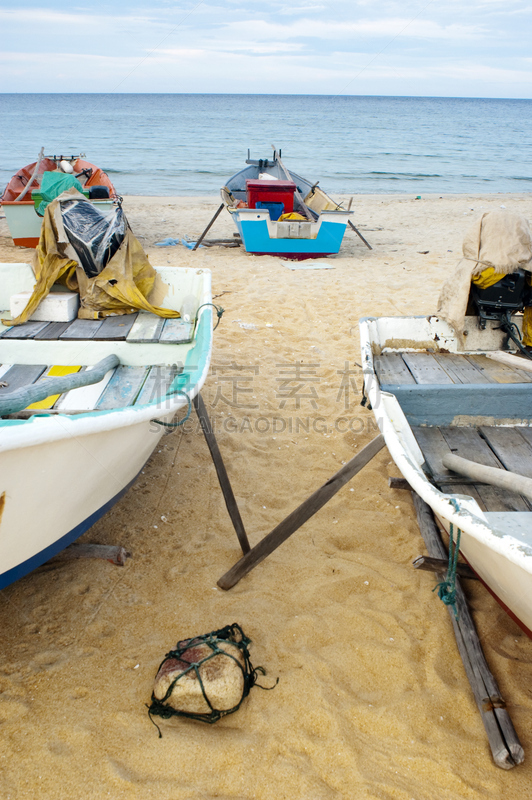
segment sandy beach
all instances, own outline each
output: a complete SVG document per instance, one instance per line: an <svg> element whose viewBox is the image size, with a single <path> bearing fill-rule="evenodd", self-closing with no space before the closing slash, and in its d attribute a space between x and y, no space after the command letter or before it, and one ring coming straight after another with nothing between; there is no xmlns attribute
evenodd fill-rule
<svg viewBox="0 0 532 800"><path fill-rule="evenodd" d="M133 553L125 568L90 559L48 564L0 592L0 798L7 799L224 800L519 800L532 797L532 643L477 581L465 584L483 645L526 753L525 764L507 772L494 766L483 726L458 654L448 613L434 593L434 575L412 569L412 559L425 552L409 493L388 488L388 476L400 474L385 448L309 522L230 591L221 591L215 583L241 555L205 441L194 416L184 428L165 436L130 492L79 541L122 545ZM251 544L255 544L377 434L372 412L360 406L362 382L357 320L362 316L434 313L441 284L459 261L464 233L483 212L503 206L532 220L531 194L355 196L353 220L374 248L370 251L353 232L347 232L339 256L321 260L310 269L275 257L255 257L238 248L157 247L165 237L198 237L217 208L220 198L125 197L124 205L131 227L154 265L190 266L212 270L213 297L226 310L215 335L211 371L203 392ZM158 664L178 640L210 631L237 621L252 640L251 661L266 668L263 685L279 684L270 692L254 688L238 712L212 726L184 719L161 721L161 740L146 710ZM14 247L0 219L0 261L31 261L32 251ZM232 238L234 228L225 211L208 234L213 238ZM304 388L291 396L296 379Z"/></svg>

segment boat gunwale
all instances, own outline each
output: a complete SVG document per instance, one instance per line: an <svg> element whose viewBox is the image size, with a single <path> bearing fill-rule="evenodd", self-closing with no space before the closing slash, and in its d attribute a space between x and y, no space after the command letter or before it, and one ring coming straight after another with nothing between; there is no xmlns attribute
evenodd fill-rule
<svg viewBox="0 0 532 800"><path fill-rule="evenodd" d="M383 399L389 398L399 404L394 394L382 390L375 370L371 334L369 324L379 318L369 317L360 320L359 324L363 364L364 386L379 428L385 439L389 452L400 471L411 487L433 510L439 517L457 527L525 571L532 574L532 547L517 540L512 534L489 524L475 500L464 495L444 493L431 484L404 444L400 440L399 435L386 410ZM460 507L458 511L454 508L453 501ZM401 317L400 319L411 319L414 317ZM411 427L407 420L408 429L411 433Z"/></svg>

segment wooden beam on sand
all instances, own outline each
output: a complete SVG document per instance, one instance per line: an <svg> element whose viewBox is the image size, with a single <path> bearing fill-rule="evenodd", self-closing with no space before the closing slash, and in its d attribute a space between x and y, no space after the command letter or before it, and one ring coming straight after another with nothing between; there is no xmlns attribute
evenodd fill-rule
<svg viewBox="0 0 532 800"><path fill-rule="evenodd" d="M487 735L495 764L504 769L510 769L524 761L524 751L509 715L498 685L487 664L464 592L457 577L456 582L456 603L458 615L457 621L452 606L447 606L453 626L459 652L477 704ZM434 558L447 560L448 556L446 548L442 540L431 509L416 493L412 491L414 505L420 530L430 556ZM438 582L445 578L445 571L437 571L436 575Z"/></svg>
<svg viewBox="0 0 532 800"><path fill-rule="evenodd" d="M131 553L127 551L124 547L111 545L73 543L54 556L50 561L63 561L81 558L94 558L108 561L119 566L124 566L127 559L131 557Z"/></svg>
<svg viewBox="0 0 532 800"><path fill-rule="evenodd" d="M318 511L357 473L386 445L383 435L378 435L322 486L289 515L242 558L225 574L218 580L218 586L225 590L229 589L274 551Z"/></svg>
<svg viewBox="0 0 532 800"><path fill-rule="evenodd" d="M448 559L433 558L429 556L420 555L412 562L412 566L416 569L420 569L424 571L429 571L446 573L448 564ZM478 577L468 564L461 563L457 563L457 575L463 578L475 580L478 580Z"/></svg>
<svg viewBox="0 0 532 800"><path fill-rule="evenodd" d="M245 554L250 551L250 546L244 526L229 479L211 424L205 405L200 393L193 398L193 403L206 441L209 448L229 515L236 533L243 553Z"/></svg>

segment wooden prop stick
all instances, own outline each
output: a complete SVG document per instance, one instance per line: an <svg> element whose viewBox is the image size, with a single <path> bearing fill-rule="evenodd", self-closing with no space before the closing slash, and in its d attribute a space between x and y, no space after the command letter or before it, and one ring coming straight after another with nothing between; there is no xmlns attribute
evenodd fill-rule
<svg viewBox="0 0 532 800"><path fill-rule="evenodd" d="M419 556L412 562L412 566L416 569L420 569L426 571L441 572L446 573L448 563L448 559L433 558L429 556ZM457 566L457 573L460 577L468 579L478 580L478 577L468 564L458 563Z"/></svg>
<svg viewBox="0 0 532 800"><path fill-rule="evenodd" d="M213 461L229 515L233 524L236 533L243 553L245 554L250 551L250 546L244 526L225 467L208 415L204 402L199 392L193 399L193 403Z"/></svg>
<svg viewBox="0 0 532 800"><path fill-rule="evenodd" d="M368 444L352 459L268 534L225 574L217 581L220 588L227 590L234 586L239 580L270 554L296 531L330 500L339 490L373 458L385 445L384 437L380 434Z"/></svg>
<svg viewBox="0 0 532 800"><path fill-rule="evenodd" d="M296 187L295 193L294 193L300 204L305 215L310 222L315 222L314 218L311 212L306 205L302 196ZM273 144L272 148L274 151L274 158L277 162L279 166L284 173L287 180L293 182L293 179L288 170L287 170L282 162L280 157Z"/></svg>
<svg viewBox="0 0 532 800"><path fill-rule="evenodd" d="M87 544L75 543L70 545L51 559L51 561L62 561L80 558L94 558L108 561L119 566L124 566L126 562L127 558L131 557L131 553L127 551L124 547L111 545Z"/></svg>
<svg viewBox="0 0 532 800"><path fill-rule="evenodd" d="M458 619L457 621L452 606L448 607L462 661L479 709L496 765L504 769L510 769L524 761L524 752L502 698L498 685L487 664L467 602L464 592L457 577L456 588ZM431 508L413 491L412 496L420 530L430 556L436 558L447 560L447 552L437 528ZM437 579L442 581L445 572L436 572Z"/></svg>
<svg viewBox="0 0 532 800"><path fill-rule="evenodd" d="M373 248L372 247L350 220L348 220L348 224L351 228L360 238L368 248L368 249L372 250Z"/></svg>
<svg viewBox="0 0 532 800"><path fill-rule="evenodd" d="M224 203L222 203L215 213L211 220L197 241L192 249L193 252L198 248L206 235L214 223L224 207Z"/></svg>

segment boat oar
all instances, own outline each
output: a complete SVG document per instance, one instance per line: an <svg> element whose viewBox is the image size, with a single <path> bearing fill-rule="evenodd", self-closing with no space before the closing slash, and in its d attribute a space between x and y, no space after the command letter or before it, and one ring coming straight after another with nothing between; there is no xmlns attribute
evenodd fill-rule
<svg viewBox="0 0 532 800"><path fill-rule="evenodd" d="M295 193L294 193L305 215L310 222L314 222L315 220L310 210L306 205L302 196L296 187ZM274 151L274 158L285 175L286 179L291 182L294 182L292 177L289 172L285 167L281 160L279 155L274 145L271 146Z"/></svg>
<svg viewBox="0 0 532 800"><path fill-rule="evenodd" d="M120 364L119 357L114 354L106 357L96 364L93 369L61 377L46 378L10 393L0 392L0 415L3 416L21 411L30 405L45 399L52 395L62 394L73 389L97 383L102 380L107 372Z"/></svg>
<svg viewBox="0 0 532 800"><path fill-rule="evenodd" d="M497 468L485 466L450 453L443 457L442 462L445 467L458 473L480 482L496 486L527 497L532 500L532 479L526 477L515 473Z"/></svg>
<svg viewBox="0 0 532 800"><path fill-rule="evenodd" d="M224 207L224 203L222 203L215 213L211 220L197 241L192 249L193 252L198 248L208 232L214 223Z"/></svg>

